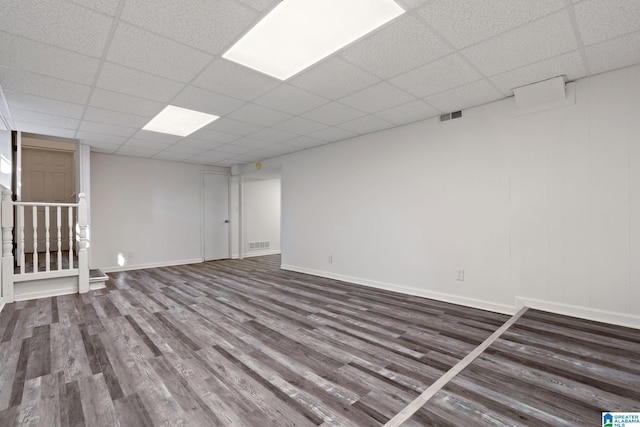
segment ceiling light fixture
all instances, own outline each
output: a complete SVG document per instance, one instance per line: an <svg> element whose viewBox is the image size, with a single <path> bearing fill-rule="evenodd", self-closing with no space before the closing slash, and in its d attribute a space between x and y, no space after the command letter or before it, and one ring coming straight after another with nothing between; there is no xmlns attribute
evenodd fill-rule
<svg viewBox="0 0 640 427"><path fill-rule="evenodd" d="M219 118L218 116L179 107L168 105L157 115L146 124L142 129L150 131L180 136L185 137L210 123Z"/></svg>
<svg viewBox="0 0 640 427"><path fill-rule="evenodd" d="M222 57L282 80L285 80L402 14L404 10L394 0L287 0L280 3L254 27L225 53Z"/></svg>

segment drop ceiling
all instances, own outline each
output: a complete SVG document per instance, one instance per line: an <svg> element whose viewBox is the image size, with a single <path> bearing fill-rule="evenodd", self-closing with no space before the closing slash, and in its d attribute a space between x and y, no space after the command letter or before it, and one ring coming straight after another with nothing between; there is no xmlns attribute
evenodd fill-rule
<svg viewBox="0 0 640 427"><path fill-rule="evenodd" d="M223 53L275 6L280 0L50 0L0 0L0 97L0 111L13 129L36 134L80 140L98 152L224 166L250 163L491 102L513 95L513 88L563 74L570 80L640 63L640 0L397 0L407 13L287 80L281 81L221 58ZM144 125L168 104L221 116L215 122L185 138L141 130Z"/></svg>

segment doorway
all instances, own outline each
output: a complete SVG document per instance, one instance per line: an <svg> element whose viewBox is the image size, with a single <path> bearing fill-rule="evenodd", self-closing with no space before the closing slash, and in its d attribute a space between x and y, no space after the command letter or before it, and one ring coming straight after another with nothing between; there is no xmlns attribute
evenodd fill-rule
<svg viewBox="0 0 640 427"><path fill-rule="evenodd" d="M76 203L75 156L75 144L68 144L70 147L56 148L48 148L39 141L31 141L23 136L22 140L21 161L21 200L25 202ZM24 249L25 253L33 253L33 222L32 207L25 208L24 227L25 234ZM68 213L66 209L61 210L61 237L62 245L61 250L69 250L69 240ZM40 208L37 212L38 242L38 248L45 248L45 235L43 231L45 227L45 212ZM57 250L57 239L51 239L51 250Z"/></svg>
<svg viewBox="0 0 640 427"><path fill-rule="evenodd" d="M229 179L228 175L209 173L203 173L203 247L204 261L210 261L230 258L230 244Z"/></svg>

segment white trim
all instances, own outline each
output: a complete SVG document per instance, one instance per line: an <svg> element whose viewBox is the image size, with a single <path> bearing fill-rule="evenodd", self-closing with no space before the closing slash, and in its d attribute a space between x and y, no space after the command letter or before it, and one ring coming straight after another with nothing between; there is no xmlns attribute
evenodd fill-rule
<svg viewBox="0 0 640 427"><path fill-rule="evenodd" d="M14 274L13 279L14 283L19 283L27 281L43 280L50 279L65 277L78 277L79 273L78 267L73 269L69 269L57 270L46 272L36 272L20 274Z"/></svg>
<svg viewBox="0 0 640 427"><path fill-rule="evenodd" d="M78 286L77 285L70 287L59 288L52 290L44 290L22 293L17 292L14 297L15 301L20 301L52 297L65 295L76 294L78 293Z"/></svg>
<svg viewBox="0 0 640 427"><path fill-rule="evenodd" d="M597 309L566 304L548 301L539 300L525 297L515 297L519 307L525 306L530 308L579 318L589 320L633 328L640 329L640 316Z"/></svg>
<svg viewBox="0 0 640 427"><path fill-rule="evenodd" d="M5 298L1 297L0 298L0 313L1 313L3 309L6 304L6 302Z"/></svg>
<svg viewBox="0 0 640 427"><path fill-rule="evenodd" d="M437 292L421 289L411 288L377 281L338 274L289 265L282 264L281 268L286 270L343 281L347 282L380 289L398 292L404 294L416 296L490 311L511 315L514 315L517 311L516 307L503 304L493 303L493 302Z"/></svg>
<svg viewBox="0 0 640 427"><path fill-rule="evenodd" d="M100 267L100 270L106 273L135 270L152 268L173 266L191 264L202 263L203 259L199 258L197 259L191 259L181 260L162 262L142 264L131 265L127 265L122 267L118 266L104 267Z"/></svg>
<svg viewBox="0 0 640 427"><path fill-rule="evenodd" d="M246 258L261 256L270 255L281 254L281 250L272 250L268 251L254 251L247 253L244 254L243 257Z"/></svg>
<svg viewBox="0 0 640 427"><path fill-rule="evenodd" d="M89 286L89 290L92 291L106 288L106 281L107 279L99 281L91 282L90 282Z"/></svg>

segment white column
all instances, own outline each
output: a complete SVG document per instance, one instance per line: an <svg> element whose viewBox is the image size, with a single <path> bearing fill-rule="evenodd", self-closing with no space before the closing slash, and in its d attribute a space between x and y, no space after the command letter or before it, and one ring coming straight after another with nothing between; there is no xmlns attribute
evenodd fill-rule
<svg viewBox="0 0 640 427"><path fill-rule="evenodd" d="M87 226L88 216L86 198L84 193L80 193L78 196L79 199L78 204L77 213L79 229L79 241L77 251L78 255L79 287L79 293L85 293L89 291L89 273L88 254L87 249L88 245L87 234Z"/></svg>
<svg viewBox="0 0 640 427"><path fill-rule="evenodd" d="M2 193L1 212L2 242L2 296L8 304L14 302L13 270L14 268L13 245L13 204L11 200L11 191L5 188Z"/></svg>

